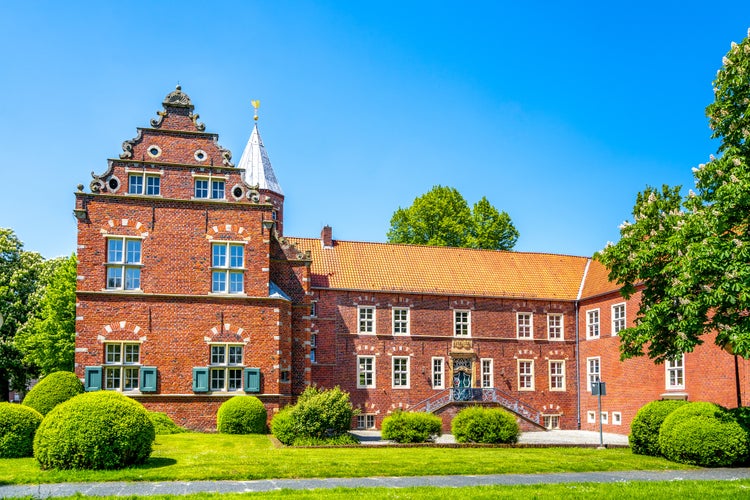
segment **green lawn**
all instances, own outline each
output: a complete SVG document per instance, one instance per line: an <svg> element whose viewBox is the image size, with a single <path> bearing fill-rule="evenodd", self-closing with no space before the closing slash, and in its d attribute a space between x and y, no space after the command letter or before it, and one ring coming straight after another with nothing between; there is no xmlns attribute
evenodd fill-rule
<svg viewBox="0 0 750 500"><path fill-rule="evenodd" d="M435 448L431 447L391 448L365 446L353 448L276 448L267 435L185 434L157 436L152 456L145 465L118 471L41 471L34 459L0 459L0 484L72 482L132 480L137 481L204 480L236 480L281 478L391 476L568 472L595 471L685 469L689 467L654 457L635 455L628 449L558 448Z"/></svg>

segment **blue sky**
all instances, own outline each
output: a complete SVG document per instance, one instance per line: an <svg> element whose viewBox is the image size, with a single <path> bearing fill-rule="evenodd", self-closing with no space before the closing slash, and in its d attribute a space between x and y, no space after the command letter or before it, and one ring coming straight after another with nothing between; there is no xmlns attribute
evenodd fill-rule
<svg viewBox="0 0 750 500"><path fill-rule="evenodd" d="M332 225L336 240L384 241L392 213L439 183L457 188L471 205L485 195L496 207L509 213L521 235L515 250L589 255L618 238L618 225L629 216L637 193L647 185L693 185L691 169L716 151L703 109L712 101L711 83L731 42L744 38L750 25L750 2L685 2L408 2L282 1L230 2L0 2L0 171L0 226L13 228L27 248L51 257L75 252L74 192L77 184L89 185L91 172L103 173L107 158L119 156L122 141L135 137L137 127L147 127L166 94L179 82L210 132L215 132L237 161L252 129L251 99L261 99L260 131L285 195L285 234L317 237L323 224Z"/></svg>

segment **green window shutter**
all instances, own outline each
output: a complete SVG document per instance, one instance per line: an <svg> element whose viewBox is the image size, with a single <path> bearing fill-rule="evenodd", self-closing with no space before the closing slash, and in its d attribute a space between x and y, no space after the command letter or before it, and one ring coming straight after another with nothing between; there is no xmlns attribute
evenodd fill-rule
<svg viewBox="0 0 750 500"><path fill-rule="evenodd" d="M246 368L244 371L244 388L245 392L252 392L256 393L260 392L260 386L261 376L259 368Z"/></svg>
<svg viewBox="0 0 750 500"><path fill-rule="evenodd" d="M90 366L85 368L85 372L84 383L86 391L97 391L102 389L102 366Z"/></svg>
<svg viewBox="0 0 750 500"><path fill-rule="evenodd" d="M147 367L145 366L140 368L140 392L156 392L157 388L157 367Z"/></svg>
<svg viewBox="0 0 750 500"><path fill-rule="evenodd" d="M193 392L209 392L209 369L205 367L196 367L192 369L193 381Z"/></svg>

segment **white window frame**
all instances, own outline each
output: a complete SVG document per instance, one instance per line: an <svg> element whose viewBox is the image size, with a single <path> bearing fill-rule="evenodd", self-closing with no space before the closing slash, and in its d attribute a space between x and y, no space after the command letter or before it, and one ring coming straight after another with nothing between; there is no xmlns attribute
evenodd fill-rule
<svg viewBox="0 0 750 500"><path fill-rule="evenodd" d="M611 307L611 320L612 336L617 336L619 332L625 329L627 325L626 320L627 317L626 312L626 305L625 301L620 303L614 304ZM620 311L620 307L622 312L621 317L618 313L616 316L616 311Z"/></svg>
<svg viewBox="0 0 750 500"><path fill-rule="evenodd" d="M356 367L357 371L356 375L357 377L357 388L360 389L376 388L376 356L363 355L361 356L357 356L357 363ZM362 361L370 360L370 367L364 366L364 368ZM365 378L365 383L362 383L362 374ZM369 384L367 381L368 377L370 380Z"/></svg>
<svg viewBox="0 0 750 500"><path fill-rule="evenodd" d="M143 237L112 235L108 235L105 239L106 251L105 289L110 290L116 290L139 291L142 289L141 271L143 259ZM118 260L114 260L112 250L110 244L115 241L121 241L121 247L119 251L122 257ZM138 242L138 261L131 260L130 253L128 249L128 244ZM110 276L110 270L119 271L119 286L115 285L110 286L110 279L118 279L117 276ZM134 275L137 277L138 286L128 285L129 279L132 280ZM129 277L129 273L134 273L136 274Z"/></svg>
<svg viewBox="0 0 750 500"><path fill-rule="evenodd" d="M209 385L211 392L226 392L231 393L243 390L243 378L245 346L241 343L212 342L208 344L209 348ZM215 386L215 380L222 380L221 387ZM215 376L215 374L221 374L221 377ZM239 347L239 353L236 351ZM234 384L230 383L234 380Z"/></svg>
<svg viewBox="0 0 750 500"><path fill-rule="evenodd" d="M548 340L553 341L564 341L564 317L563 313L547 313L547 322ZM559 324L553 324L559 319Z"/></svg>
<svg viewBox="0 0 750 500"><path fill-rule="evenodd" d="M600 338L600 320L601 316L599 307L594 309L586 310L586 339L596 339ZM593 320L592 315L595 315L595 321Z"/></svg>
<svg viewBox="0 0 750 500"><path fill-rule="evenodd" d="M227 176L199 175L193 174L193 199L198 200L226 200ZM206 196L198 196L197 185L197 181L206 181ZM224 185L221 197L214 196L218 183L223 183Z"/></svg>
<svg viewBox="0 0 750 500"><path fill-rule="evenodd" d="M375 429L375 414L361 414L357 416L357 429L362 430L370 430Z"/></svg>
<svg viewBox="0 0 750 500"><path fill-rule="evenodd" d="M596 423L596 414L597 412L592 410L588 410L590 411L587 411L587 423L594 424Z"/></svg>
<svg viewBox="0 0 750 500"><path fill-rule="evenodd" d="M612 424L615 425L622 425L622 416L621 412L612 412Z"/></svg>
<svg viewBox="0 0 750 500"><path fill-rule="evenodd" d="M517 359L517 383L518 391L535 391L535 374L534 359ZM523 372L522 374L522 364L525 364L528 363L529 373ZM522 378L524 382L522 386ZM524 378L528 377L528 379Z"/></svg>
<svg viewBox="0 0 750 500"><path fill-rule="evenodd" d="M471 310L461 309L457 309L453 311L453 332L455 337L471 337Z"/></svg>
<svg viewBox="0 0 750 500"><path fill-rule="evenodd" d="M516 312L516 321L517 339L533 339L533 312ZM528 323L525 321L528 320Z"/></svg>
<svg viewBox="0 0 750 500"><path fill-rule="evenodd" d="M104 344L104 353L105 355L103 367L103 388L106 390L125 392L137 391L140 387L141 347L141 342L125 341L106 341ZM110 347L119 347L116 359L110 355ZM133 352L128 353L128 348L137 347L137 359L133 360L132 356ZM133 380L132 373L135 373L135 385L127 383ZM116 374L116 377L111 377L110 374ZM116 380L116 384L109 385ZM111 354L115 354L114 349Z"/></svg>
<svg viewBox="0 0 750 500"><path fill-rule="evenodd" d="M566 391L566 364L565 360L548 360L549 386L549 391L562 392ZM561 373L555 373L556 369L553 369L553 366L559 366ZM553 381L558 381L558 384L553 384Z"/></svg>
<svg viewBox="0 0 750 500"><path fill-rule="evenodd" d="M317 363L317 333L311 333L310 340L310 359L311 363Z"/></svg>
<svg viewBox="0 0 750 500"><path fill-rule="evenodd" d="M665 385L667 390L676 390L685 388L685 364L684 362L685 356L684 354L675 360L666 360L665 365ZM680 383L673 383L673 378L678 378Z"/></svg>
<svg viewBox="0 0 750 500"><path fill-rule="evenodd" d="M211 273L211 294L239 295L244 295L245 291L244 287L245 281L246 242L232 241L212 241L210 245ZM224 247L224 265L216 264L215 259L215 248ZM232 248L240 248L242 251L241 261L240 266L233 262ZM239 284L242 286L239 290L232 290L233 276L240 276ZM218 276L223 276L223 289L216 289L217 281L214 279Z"/></svg>
<svg viewBox="0 0 750 500"><path fill-rule="evenodd" d="M592 387L592 382L601 381L601 358L598 356L594 357L589 357L586 359L587 381L587 391L591 393ZM596 370L593 370L594 366L595 361Z"/></svg>
<svg viewBox="0 0 750 500"><path fill-rule="evenodd" d="M391 380L393 389L410 389L410 356L393 356L391 365L392 371L392 375ZM405 361L405 366L399 367L397 372L397 366L396 368L397 361L400 363Z"/></svg>
<svg viewBox="0 0 750 500"><path fill-rule="evenodd" d="M494 388L494 360L491 358L480 358L480 368L481 372L480 377L481 388Z"/></svg>
<svg viewBox="0 0 750 500"><path fill-rule="evenodd" d="M608 424L608 412L604 411L602 411L600 415L602 424Z"/></svg>
<svg viewBox="0 0 750 500"><path fill-rule="evenodd" d="M376 334L376 306L358 306L357 311L357 332L360 334ZM369 312L370 318L366 317L368 312Z"/></svg>
<svg viewBox="0 0 750 500"><path fill-rule="evenodd" d="M128 177L128 187L127 194L130 195L153 196L161 196L161 179L162 175L161 172L141 171L134 171L126 169ZM158 192L154 193L149 193L148 178L154 178L158 179ZM140 192L135 192L131 191L132 181L133 178L140 178L141 181L140 186Z"/></svg>
<svg viewBox="0 0 750 500"><path fill-rule="evenodd" d="M431 357L431 365L432 375L431 380L433 389L445 389L445 361L443 357Z"/></svg>
<svg viewBox="0 0 750 500"><path fill-rule="evenodd" d="M559 430L560 428L559 423L561 414L542 414L544 427L548 430ZM554 425L552 425L554 421Z"/></svg>
<svg viewBox="0 0 750 500"><path fill-rule="evenodd" d="M392 307L392 325L393 335L410 335L410 309L403 307ZM397 314L399 316L405 313L405 317L397 318Z"/></svg>

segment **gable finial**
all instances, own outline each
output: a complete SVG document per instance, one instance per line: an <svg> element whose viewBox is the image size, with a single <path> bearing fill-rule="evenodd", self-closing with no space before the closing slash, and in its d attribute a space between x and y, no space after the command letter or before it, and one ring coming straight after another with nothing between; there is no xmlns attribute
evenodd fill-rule
<svg viewBox="0 0 750 500"><path fill-rule="evenodd" d="M260 106L260 101L258 100L251 100L251 103L254 109L254 115L253 119L257 122L258 118L258 109Z"/></svg>

